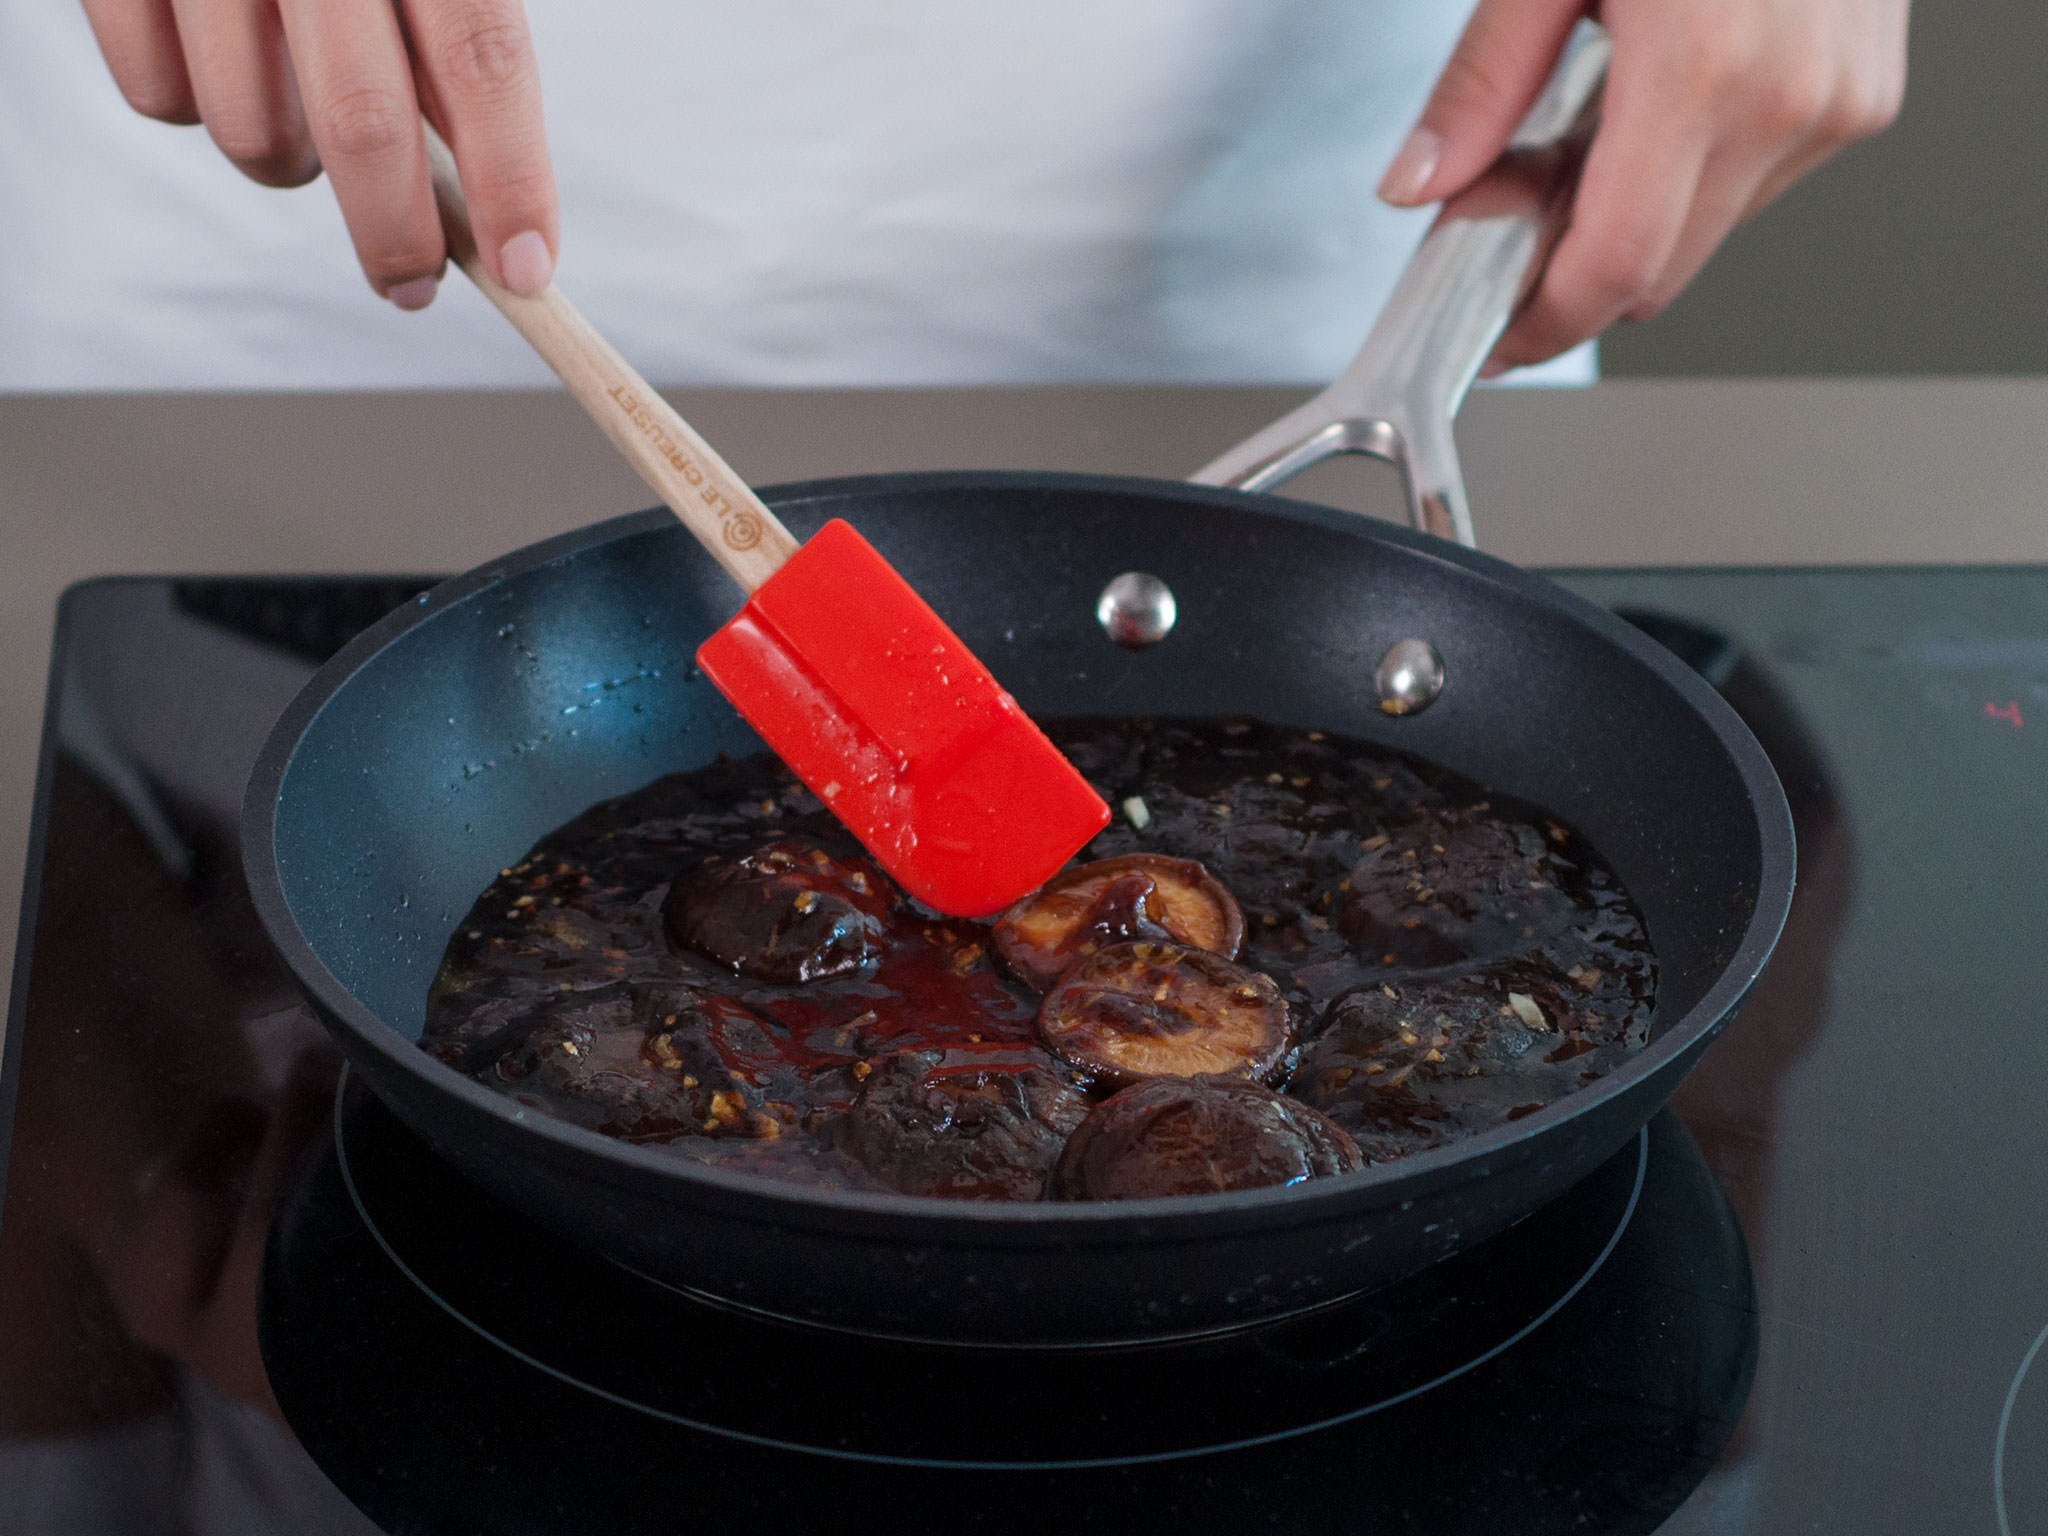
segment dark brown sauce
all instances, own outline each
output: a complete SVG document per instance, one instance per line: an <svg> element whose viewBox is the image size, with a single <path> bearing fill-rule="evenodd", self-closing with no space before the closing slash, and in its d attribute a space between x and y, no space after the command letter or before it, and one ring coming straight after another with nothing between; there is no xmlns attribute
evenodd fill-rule
<svg viewBox="0 0 2048 1536"><path fill-rule="evenodd" d="M892 894L849 835L777 760L765 755L667 777L570 821L491 885L455 933L432 991L422 1046L444 1062L535 1109L688 1158L819 1185L971 1198L1038 1198L1063 1141L1110 1086L1085 1080L1042 1047L1034 1027L1039 995L1007 973L985 923L937 918ZM1605 865L1569 827L1436 767L1337 737L1243 721L1078 720L1047 729L1118 813L1083 859L1147 852L1200 861L1239 902L1246 929L1237 964L1272 977L1288 1004L1293 1046L1267 1082L1328 1115L1374 1163L1442 1144L1525 1114L1604 1074L1648 1039L1656 969L1640 914ZM673 882L706 882L772 845L855 882L839 947L819 951L843 973L808 981L758 979L677 945L663 919Z"/></svg>

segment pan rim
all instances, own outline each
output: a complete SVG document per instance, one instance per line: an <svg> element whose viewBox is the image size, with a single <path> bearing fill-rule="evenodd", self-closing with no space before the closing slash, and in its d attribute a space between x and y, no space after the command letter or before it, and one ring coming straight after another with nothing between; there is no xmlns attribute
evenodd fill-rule
<svg viewBox="0 0 2048 1536"><path fill-rule="evenodd" d="M892 1193L824 1189L701 1165L524 1109L433 1058L367 1007L328 969L293 915L276 857L276 815L297 748L320 715L362 667L412 629L508 580L618 540L676 526L662 507L609 518L515 550L438 584L357 635L316 672L274 724L249 779L242 806L241 843L249 888L267 938L328 1022L346 1030L345 1045L373 1052L394 1071L416 1076L528 1138L533 1153L557 1164L584 1166L593 1154L636 1184L681 1185L720 1204L723 1214L769 1225L824 1226L925 1242L1042 1243L1051 1235L1079 1245L1182 1242L1189 1234L1288 1226L1406 1201L1515 1165L1542 1134L1656 1078L1674 1058L1701 1047L1737 1010L1773 951L1790 906L1796 858L1789 806L1768 757L1731 706L1679 659L1626 621L1548 578L1489 555L1362 514L1273 496L1153 479L1043 471L933 471L814 479L763 489L762 498L779 511L887 488L902 493L968 490L1073 491L1194 503L1386 541L1558 610L1622 650L1684 698L1705 721L1750 795L1759 843L1756 898L1725 965L1698 1001L1613 1072L1521 1119L1435 1149L1335 1177L1261 1189L1104 1203L962 1202Z"/></svg>

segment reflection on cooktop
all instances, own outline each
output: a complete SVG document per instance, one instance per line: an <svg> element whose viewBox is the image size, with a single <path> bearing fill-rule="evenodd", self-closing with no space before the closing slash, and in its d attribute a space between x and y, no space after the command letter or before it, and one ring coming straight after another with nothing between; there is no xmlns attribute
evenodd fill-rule
<svg viewBox="0 0 2048 1536"><path fill-rule="evenodd" d="M1409 1519L1438 1532L1650 1531L1698 1483L1732 1430L1747 1393L1757 1344L1754 1296L1741 1234L1686 1132L1668 1114L1565 1198L1491 1242L1404 1284L1274 1324L1188 1340L1070 1349L992 1349L876 1339L738 1313L593 1259L519 1218L438 1161L356 1082L345 1084L335 1139L281 1211L267 1257L261 1326L266 1367L293 1429L331 1477L371 1516L406 1531L673 1529L679 1510L700 1526L735 1519L806 1531L872 1526L875 1510L909 1503L953 1509L977 1530L1042 1529L1056 1488L1063 1529L1113 1529L1170 1519L1184 1531L1231 1530L1277 1518L1291 1531ZM465 1383L459 1410L444 1392L451 1379ZM536 1512L575 1511L552 1525Z"/></svg>

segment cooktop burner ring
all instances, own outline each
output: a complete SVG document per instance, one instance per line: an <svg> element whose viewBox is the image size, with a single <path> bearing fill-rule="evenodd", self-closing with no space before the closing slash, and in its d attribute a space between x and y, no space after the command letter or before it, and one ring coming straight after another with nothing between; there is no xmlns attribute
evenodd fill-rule
<svg viewBox="0 0 2048 1536"><path fill-rule="evenodd" d="M661 1278L609 1258L605 1261L652 1287L670 1292L696 1305L780 1327L889 1344L978 1352L1067 1353L1195 1343L1255 1332L1281 1324L1300 1322L1339 1311L1373 1293L1363 1290L1344 1293L1298 1309L1265 1314L1254 1320L1198 1329L1125 1337L1055 1341L990 1339L964 1340L831 1323L754 1306Z"/></svg>
<svg viewBox="0 0 2048 1536"><path fill-rule="evenodd" d="M2044 1325L2022 1357L2003 1400L1994 1443L1993 1485L1994 1505L2000 1536L2014 1536L2007 1505L2006 1462L2012 1422L2031 1368L2048 1344L2048 1325Z"/></svg>
<svg viewBox="0 0 2048 1536"><path fill-rule="evenodd" d="M1530 1336L1566 1307L1600 1271L1627 1233L1640 1203L1650 1167L1649 1127L1638 1131L1632 1180L1613 1227L1589 1263L1550 1303L1502 1338L1453 1367L1360 1406L1261 1433L1157 1450L1094 1457L1004 1458L902 1455L769 1435L670 1410L582 1378L489 1329L431 1283L402 1254L365 1199L350 1158L347 1133L350 1117L343 1112L353 1076L345 1069L335 1094L334 1147L336 1170L357 1219L393 1268L422 1296L454 1322L508 1358L555 1381L614 1406L683 1429L768 1450L816 1456L836 1461L931 1470L1041 1472L1144 1466L1255 1449L1331 1430L1413 1400L1487 1364ZM1343 1299L1298 1314L1200 1335L1065 1346L1025 1346L1031 1354L1117 1350L1148 1353L1244 1335L1270 1334L1303 1320L1339 1311L1347 1302ZM871 1342L970 1352L985 1346L925 1340L904 1340L777 1317L653 1280L606 1260L607 1266L693 1303L782 1327Z"/></svg>

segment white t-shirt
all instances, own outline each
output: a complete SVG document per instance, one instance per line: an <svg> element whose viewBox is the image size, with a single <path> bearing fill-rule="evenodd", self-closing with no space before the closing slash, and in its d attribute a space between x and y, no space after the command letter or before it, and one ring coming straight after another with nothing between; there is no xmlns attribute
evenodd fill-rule
<svg viewBox="0 0 2048 1536"><path fill-rule="evenodd" d="M1327 379L1357 347L1429 215L1385 208L1372 191L1453 44L1471 0L829 0L528 0L563 208L559 284L643 371L660 383L828 385L1102 381L1300 382ZM423 315L403 315L368 292L325 183L283 193L246 182L197 130L137 118L114 88L75 0L0 0L0 389L346 388L543 383L546 369L457 274ZM1591 375L1584 354L1551 371L1564 381Z"/></svg>

